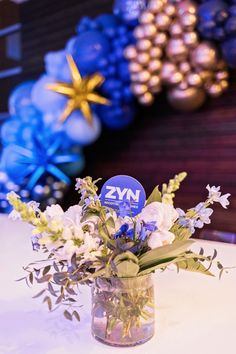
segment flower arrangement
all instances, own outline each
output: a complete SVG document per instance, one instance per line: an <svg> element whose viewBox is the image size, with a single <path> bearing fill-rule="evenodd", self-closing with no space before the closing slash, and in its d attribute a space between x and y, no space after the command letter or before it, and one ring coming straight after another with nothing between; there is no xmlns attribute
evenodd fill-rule
<svg viewBox="0 0 236 354"><path fill-rule="evenodd" d="M65 317L70 320L74 318L80 319L79 314L74 307L77 301L77 291L80 284L90 285L96 283L99 289L93 293L96 309L97 303L103 304L102 310L107 314L106 335L110 334L118 323L122 323L122 338L129 337L132 327L141 328L140 319L148 320L152 314L153 302L153 294L145 277L157 270L164 270L173 263L177 269L182 269L207 275L212 275L209 269L216 254L212 256L204 256L202 249L198 254L190 250L194 241L190 239L196 229L210 223L210 217L213 211L210 207L213 203L220 203L223 208L227 208L229 194L222 195L219 187L214 187L207 186L208 196L206 200L186 212L173 206L174 195L187 174L181 173L162 186L160 191L158 186L153 190L141 212L137 216L132 216L131 201L120 202L118 211L103 205L98 194L97 180L93 181L91 177L77 179L76 188L80 195L80 200L78 205L71 206L65 213L59 205L48 206L44 212L40 211L39 204L35 202L23 203L18 195L13 192L8 194L8 200L14 209L10 215L13 219L20 219L32 225L32 244L34 250L42 250L47 257L40 263L33 263L23 269L28 273L24 278L28 284L38 283L46 285L35 297L43 296L50 310L55 306L63 304L69 306L64 312ZM123 295L117 295L117 284L123 286ZM128 280L129 291L124 290L124 285ZM142 286L136 284L136 279L142 279ZM101 291L101 284L106 288L105 295Z"/></svg>

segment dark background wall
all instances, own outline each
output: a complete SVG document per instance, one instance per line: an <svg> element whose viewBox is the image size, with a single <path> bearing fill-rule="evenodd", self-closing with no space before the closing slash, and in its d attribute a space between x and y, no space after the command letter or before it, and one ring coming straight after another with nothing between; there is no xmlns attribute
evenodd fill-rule
<svg viewBox="0 0 236 354"><path fill-rule="evenodd" d="M113 175L120 174L129 174L139 179L149 193L154 185L163 183L176 173L185 170L190 174L177 197L177 204L185 208L194 206L206 196L205 189L206 184L221 185L224 192L230 192L232 196L231 208L227 212L217 207L211 228L235 232L236 208L236 109L235 101L236 93L236 80L234 79L228 92L217 100L209 100L199 112L185 114L176 112L170 108L166 102L164 95L159 96L154 106L150 108L141 108L134 124L127 130L119 132L104 131L101 137L96 143L85 150L87 165L83 174L106 179ZM112 0L31 0L21 6L21 15L23 26L22 32L23 40L23 75L24 79L36 77L43 71L43 57L46 52L61 49L69 37L73 35L75 26L82 15L94 15L112 10ZM68 204L75 200L75 193L72 189L65 202Z"/></svg>

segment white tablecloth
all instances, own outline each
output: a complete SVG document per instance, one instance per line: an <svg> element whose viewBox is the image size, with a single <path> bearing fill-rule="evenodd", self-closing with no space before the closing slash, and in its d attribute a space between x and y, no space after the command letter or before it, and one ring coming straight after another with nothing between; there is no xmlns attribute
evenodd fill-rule
<svg viewBox="0 0 236 354"><path fill-rule="evenodd" d="M42 259L41 253L32 253L30 238L30 228L22 223L9 221L6 216L0 215L0 354L94 354L119 353L166 354L190 354L206 353L213 354L236 354L236 348L235 336L236 330L236 269L231 270L229 274L224 275L221 281L217 277L213 278L186 272L177 273L173 269L156 275L156 299L157 305L156 334L154 338L146 344L133 348L113 348L102 344L93 339L90 333L90 290L86 287L81 288L80 303L86 304L81 310L81 323L65 321L61 310L52 313L48 312L46 305L41 303L41 299L31 299L36 292L35 288L29 289L24 283L14 282L18 278L25 275L21 267L38 258ZM196 247L202 246L211 253L217 248L219 257L225 266L236 266L236 246L204 241L198 241Z"/></svg>

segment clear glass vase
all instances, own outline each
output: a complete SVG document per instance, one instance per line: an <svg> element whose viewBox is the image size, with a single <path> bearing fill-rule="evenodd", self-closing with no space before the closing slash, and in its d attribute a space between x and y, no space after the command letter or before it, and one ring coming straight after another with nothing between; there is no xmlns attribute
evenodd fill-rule
<svg viewBox="0 0 236 354"><path fill-rule="evenodd" d="M148 275L132 278L97 278L92 288L92 333L95 338L103 343L115 346L125 347L138 345L146 342L154 336L155 314L154 289L152 275Z"/></svg>

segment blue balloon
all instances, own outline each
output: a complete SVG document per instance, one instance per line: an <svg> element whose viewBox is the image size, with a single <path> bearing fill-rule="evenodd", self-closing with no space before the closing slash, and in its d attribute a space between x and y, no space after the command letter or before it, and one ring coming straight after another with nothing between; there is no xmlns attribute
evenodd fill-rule
<svg viewBox="0 0 236 354"><path fill-rule="evenodd" d="M138 24L138 19L141 13L146 8L147 4L147 0L115 0L114 6L113 9L113 13L117 16L123 21L128 24L134 26Z"/></svg>
<svg viewBox="0 0 236 354"><path fill-rule="evenodd" d="M99 106L97 109L99 116L101 120L108 128L116 130L123 129L130 125L134 119L135 113L135 109L133 104L129 104L125 105L119 106L114 106L114 105L110 107L106 106Z"/></svg>
<svg viewBox="0 0 236 354"><path fill-rule="evenodd" d="M71 54L73 50L74 44L77 38L77 36L74 36L72 37L68 40L66 44L65 49L66 54Z"/></svg>
<svg viewBox="0 0 236 354"><path fill-rule="evenodd" d="M34 85L35 81L26 81L16 86L14 90L12 92L9 98L8 105L9 111L11 115L15 115L19 113L20 109L23 107L27 107L31 105L32 105L31 94L32 89Z"/></svg>
<svg viewBox="0 0 236 354"><path fill-rule="evenodd" d="M222 43L222 49L224 57L228 64L229 65L232 67L236 68L236 37L234 37L227 40Z"/></svg>
<svg viewBox="0 0 236 354"><path fill-rule="evenodd" d="M22 122L18 119L9 119L3 123L1 129L1 141L4 146L11 144L14 144L18 142L20 137L19 138L19 133L22 126Z"/></svg>
<svg viewBox="0 0 236 354"><path fill-rule="evenodd" d="M99 137L101 130L101 125L99 119L95 116L97 115L93 115L93 126L90 126L85 119L81 112L77 110L76 112L75 110L67 120L64 125L65 132L70 140L74 143L76 143L82 145L88 145L94 142Z"/></svg>
<svg viewBox="0 0 236 354"><path fill-rule="evenodd" d="M65 50L61 50L61 51L54 52L50 52L46 54L44 59L45 61L45 65L47 74L51 77L58 81L67 82L71 82L71 76L68 63L66 58L66 54L67 54Z"/></svg>
<svg viewBox="0 0 236 354"><path fill-rule="evenodd" d="M117 27L119 24L119 22L116 16L112 14L102 14L96 18L97 23L104 29L117 28Z"/></svg>
<svg viewBox="0 0 236 354"><path fill-rule="evenodd" d="M41 112L46 113L61 114L65 107L67 102L67 98L63 95L59 94L48 89L47 90L47 85L52 84L53 84L57 81L55 79L47 75L42 75L33 87L32 92L32 100L34 104Z"/></svg>
<svg viewBox="0 0 236 354"><path fill-rule="evenodd" d="M93 73L97 70L97 66L98 62L101 58L107 57L110 50L110 44L106 36L100 32L96 31L89 31L85 32L78 36L74 43L72 54L82 74L89 74Z"/></svg>

